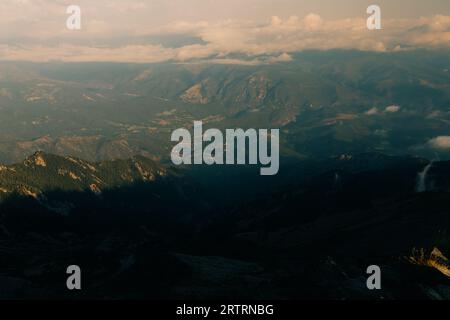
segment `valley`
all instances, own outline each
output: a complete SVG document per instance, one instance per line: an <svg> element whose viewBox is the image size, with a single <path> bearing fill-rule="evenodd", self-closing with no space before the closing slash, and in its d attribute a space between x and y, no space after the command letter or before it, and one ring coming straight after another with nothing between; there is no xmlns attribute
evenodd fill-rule
<svg viewBox="0 0 450 320"><path fill-rule="evenodd" d="M312 157L376 151L391 154L407 154L448 159L448 149L435 144L432 139L449 136L450 74L443 71L449 68L447 50L417 51L383 54L366 52L333 50L324 52L305 51L294 56L293 61L254 66L208 64L156 64L68 63L42 64L2 62L0 66L0 162L11 163L20 161L36 151L77 156L92 161L130 158L136 154L170 162L170 133L179 127L191 128L194 121L203 121L206 128L269 128L280 129L282 152L287 155Z"/></svg>
<svg viewBox="0 0 450 320"><path fill-rule="evenodd" d="M449 221L450 179L450 94L449 53L447 49L421 49L384 53L349 50L307 51L292 54L292 60L261 64L177 63L132 64L124 63L0 62L0 288L0 298L137 299L315 299L450 299L448 259L450 255ZM172 133L181 127L192 133L194 123L202 121L204 131L215 128L223 132L232 128L261 130L279 129L279 174L261 177L258 166L172 166ZM60 280L68 265L80 264L87 279L81 292L69 293ZM383 271L383 291L366 290L366 266L377 264Z"/></svg>

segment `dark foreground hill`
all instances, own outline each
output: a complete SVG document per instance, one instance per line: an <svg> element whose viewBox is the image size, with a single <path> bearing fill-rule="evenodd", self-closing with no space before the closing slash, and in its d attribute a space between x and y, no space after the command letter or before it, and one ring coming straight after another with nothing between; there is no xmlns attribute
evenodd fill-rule
<svg viewBox="0 0 450 320"><path fill-rule="evenodd" d="M369 154L300 162L289 162L289 172L277 180L264 183L245 169L227 171L221 168L176 172L144 158L102 163L91 163L76 159L37 153L21 164L2 167L0 187L8 190L0 205L0 298L258 298L397 299L408 298L431 299L450 299L450 286L448 257L450 253L450 162L431 163L423 159ZM83 291L71 292L65 288L66 267L73 264L80 265L83 273ZM369 291L366 286L367 266L380 265L382 272L382 291ZM240 185L254 185L254 190L239 189ZM242 180L229 179L233 174ZM231 190L239 190L239 196Z"/></svg>

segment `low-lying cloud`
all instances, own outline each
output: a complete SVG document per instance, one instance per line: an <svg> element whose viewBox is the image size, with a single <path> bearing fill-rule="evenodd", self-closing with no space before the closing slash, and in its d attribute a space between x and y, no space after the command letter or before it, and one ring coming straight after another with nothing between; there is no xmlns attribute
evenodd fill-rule
<svg viewBox="0 0 450 320"><path fill-rule="evenodd" d="M429 145L434 149L441 150L450 150L450 136L439 136L434 138L429 141Z"/></svg>
<svg viewBox="0 0 450 320"><path fill-rule="evenodd" d="M388 113L398 113L396 112L400 111L401 107L396 105L392 105L387 107L386 107L385 111Z"/></svg>

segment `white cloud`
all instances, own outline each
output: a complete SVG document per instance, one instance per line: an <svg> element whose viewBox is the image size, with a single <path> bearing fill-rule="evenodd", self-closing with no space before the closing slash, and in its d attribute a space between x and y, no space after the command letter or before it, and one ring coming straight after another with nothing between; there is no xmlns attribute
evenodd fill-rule
<svg viewBox="0 0 450 320"><path fill-rule="evenodd" d="M319 14L310 14L306 16L303 22L304 28L309 31L313 31L320 30L323 25L323 21Z"/></svg>
<svg viewBox="0 0 450 320"><path fill-rule="evenodd" d="M390 106L386 107L385 111L388 113L397 113L401 108L402 107L395 105Z"/></svg>
<svg viewBox="0 0 450 320"><path fill-rule="evenodd" d="M374 107L375 108L372 108L365 113L365 114L369 116L376 115L379 113L378 108Z"/></svg>
<svg viewBox="0 0 450 320"><path fill-rule="evenodd" d="M443 150L447 150L450 149L450 136L439 136L435 138L434 138L429 141L429 145L435 149Z"/></svg>
<svg viewBox="0 0 450 320"><path fill-rule="evenodd" d="M273 57L268 60L269 63L286 62L292 61L293 60L291 56L289 54L285 53L284 53L277 56Z"/></svg>

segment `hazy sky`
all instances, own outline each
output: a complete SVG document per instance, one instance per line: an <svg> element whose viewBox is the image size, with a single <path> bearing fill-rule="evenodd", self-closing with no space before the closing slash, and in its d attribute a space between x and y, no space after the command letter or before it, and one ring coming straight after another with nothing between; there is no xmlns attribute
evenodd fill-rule
<svg viewBox="0 0 450 320"><path fill-rule="evenodd" d="M274 15L283 16L287 17L291 15L303 16L312 13L316 13L327 19L357 17L365 13L366 8L372 4L379 4L384 10L385 16L389 18L407 18L438 14L443 14L450 15L450 1L446 0L380 0L376 1L370 0L229 0L225 1L221 0L158 0L156 1L140 1L148 4L157 10L159 19L164 20L190 19L194 20L205 19L244 19L261 20Z"/></svg>
<svg viewBox="0 0 450 320"><path fill-rule="evenodd" d="M71 61L117 61L150 62L171 60L186 61L197 58L234 62L224 59L232 53L238 53L253 57L269 55L276 61L289 60L289 53L306 49L348 48L379 51L400 50L417 47L431 47L448 46L450 42L450 0L329 0L94 0L0 0L0 60L21 60L44 61L53 59ZM373 32L366 29L367 7L375 3L382 8L383 30ZM66 8L70 5L80 5L82 12L82 30L69 32L66 27Z"/></svg>

